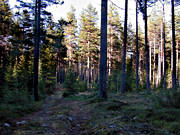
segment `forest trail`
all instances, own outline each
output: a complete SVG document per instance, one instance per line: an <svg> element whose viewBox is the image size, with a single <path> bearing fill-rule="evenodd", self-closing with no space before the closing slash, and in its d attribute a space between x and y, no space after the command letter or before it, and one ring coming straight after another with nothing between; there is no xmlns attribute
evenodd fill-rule
<svg viewBox="0 0 180 135"><path fill-rule="evenodd" d="M86 124L90 118L90 116L87 109L86 112L83 107L84 102L78 101L73 101L66 99L62 98L61 93L62 92L60 92L55 95L51 96L46 99L44 104L41 110L32 114L26 116L18 120L19 122L23 122L24 121L25 123L14 128L13 135L64 135L78 135L85 134L85 129Z"/></svg>
<svg viewBox="0 0 180 135"><path fill-rule="evenodd" d="M14 122L9 123L11 126L6 128L3 133L0 131L0 135L141 135L150 135L159 134L166 135L179 134L180 129L179 125L180 113L180 108L157 108L153 107L154 103L150 97L145 93L141 92L137 93L128 93L125 95L114 93L109 93L108 100L98 100L96 92L82 92L72 96L64 98L62 96L63 91L59 90L54 95L47 97L40 111L32 113L21 118L13 120ZM162 127L162 122L164 122L165 127Z"/></svg>

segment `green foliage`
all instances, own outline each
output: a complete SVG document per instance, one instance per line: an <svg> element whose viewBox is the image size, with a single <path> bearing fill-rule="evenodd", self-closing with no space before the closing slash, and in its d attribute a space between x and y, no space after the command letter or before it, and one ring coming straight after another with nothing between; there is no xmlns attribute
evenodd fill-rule
<svg viewBox="0 0 180 135"><path fill-rule="evenodd" d="M168 125L168 129L171 133L178 134L180 133L180 123L178 122L173 122Z"/></svg>
<svg viewBox="0 0 180 135"><path fill-rule="evenodd" d="M10 91L6 91L4 97L1 101L0 108L0 118L2 121L7 119L16 118L20 116L22 116L28 113L30 113L39 109L40 109L42 103L40 102L34 102L32 96L28 91L22 90L21 91L17 90L8 90Z"/></svg>
<svg viewBox="0 0 180 135"><path fill-rule="evenodd" d="M97 91L99 87L99 86L98 82L94 81L92 81L91 84L91 91L93 91L97 92Z"/></svg>
<svg viewBox="0 0 180 135"><path fill-rule="evenodd" d="M108 88L110 91L114 91L118 92L120 91L121 81L121 71L117 70L113 70L115 71L112 71L112 75L109 76L108 81ZM128 70L130 71L127 71L126 80L126 89L127 91L131 91L135 90L136 86L135 85L135 77L134 75L135 73L132 69L131 72L129 68Z"/></svg>
<svg viewBox="0 0 180 135"><path fill-rule="evenodd" d="M117 91L118 92L120 88L121 80L121 74L119 70L115 70L117 71L112 71L112 75L110 77L109 75L108 82L108 89L111 91Z"/></svg>
<svg viewBox="0 0 180 135"><path fill-rule="evenodd" d="M29 91L23 90L20 91L15 89L16 90L7 91L5 95L4 96L4 103L11 104L20 104L18 105L23 104L24 104L28 103L32 101L32 97L31 96L28 92Z"/></svg>
<svg viewBox="0 0 180 135"><path fill-rule="evenodd" d="M155 95L154 95L156 103L156 105L159 105L163 107L171 107L180 108L180 89L174 90L175 89L172 89L168 90L163 90L163 91L161 90L159 94Z"/></svg>
<svg viewBox="0 0 180 135"><path fill-rule="evenodd" d="M85 91L87 90L87 86L86 82L82 81L81 82L78 76L76 76L76 74L72 69L68 69L66 73L66 77L65 80L63 84L63 86L65 89L66 90L63 95L64 97L80 92Z"/></svg>
<svg viewBox="0 0 180 135"><path fill-rule="evenodd" d="M98 47L99 49L100 35L99 37L100 33L99 30L97 26L97 22L98 18L96 8L94 8L90 3L87 8L88 9L84 9L81 14L81 19L80 17L81 23L80 30L78 42L79 47L79 51L78 53L80 57L79 57L82 63L83 61L84 63L88 61L88 57L90 60L90 65L96 65L98 64L99 54L98 56L99 51Z"/></svg>
<svg viewBox="0 0 180 135"><path fill-rule="evenodd" d="M69 69L66 73L66 76L64 84L63 83L64 89L65 87L67 91L75 92L75 88L74 87L76 80L75 72L73 70Z"/></svg>
<svg viewBox="0 0 180 135"><path fill-rule="evenodd" d="M77 39L77 20L75 15L75 11L76 11L74 7L71 7L71 11L67 13L67 20L68 24L65 26L64 27L64 36L65 34L64 42L65 46L66 44L67 50L67 58L68 62L72 64L72 62L78 61L77 57L77 53L78 47L76 43Z"/></svg>
<svg viewBox="0 0 180 135"><path fill-rule="evenodd" d="M83 81L80 80L79 77L76 79L76 81L74 85L76 91L81 92L82 92L87 90L87 82Z"/></svg>
<svg viewBox="0 0 180 135"><path fill-rule="evenodd" d="M55 78L56 72L56 68L54 67L56 67L54 59L54 54L52 53L53 51L53 47L49 45L44 45L41 51L42 51L41 60L41 82L45 83L45 90L44 88L43 93L50 94L54 93L56 81L56 76Z"/></svg>

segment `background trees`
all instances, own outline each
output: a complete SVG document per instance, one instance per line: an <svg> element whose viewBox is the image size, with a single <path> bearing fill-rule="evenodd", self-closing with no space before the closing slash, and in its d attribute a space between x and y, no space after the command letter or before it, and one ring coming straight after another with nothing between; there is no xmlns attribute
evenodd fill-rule
<svg viewBox="0 0 180 135"><path fill-rule="evenodd" d="M82 10L80 18L76 15L76 9L72 7L67 14L67 20L61 19L55 23L51 13L46 10L47 6L61 2L44 0L39 4L34 4L41 1L24 2L23 0L19 1L20 6L16 8L16 13L12 12L6 0L0 0L1 5L0 10L1 14L0 19L0 60L1 98L5 95L7 90L14 91L28 91L27 95L33 96L33 86L35 86L36 100L38 99L36 90L39 89L40 96L53 93L57 83L62 83L67 79L65 74L71 70L74 83L76 89L91 90L100 89L99 93L100 97L106 97L106 89L118 92L121 85L121 93L125 92L125 88L129 91L141 89L147 88L148 91L151 88L162 88L162 80L164 80L164 88L174 86L173 80L170 76L175 76L178 85L179 71L179 52L178 48L179 40L179 11L175 11L175 19L173 24L167 19L165 19L166 14L164 6L171 3L166 3L162 0L160 5L163 7L156 8L158 4L157 0L148 1L137 0L136 16L140 11L139 18L143 15L145 22L145 27L138 27L138 16L136 26L136 33L133 25L127 22L127 7L122 9L111 1L107 13L107 24L103 25L100 31L97 9L91 4ZM170 26L174 26L176 34L172 38ZM171 48L171 42L175 37L176 48ZM107 35L101 35L106 28L107 26ZM121 19L121 12L125 14L125 18ZM175 6L178 6L179 2L175 0ZM38 45L34 46L36 42L40 45L38 51ZM102 18L106 21L104 13ZM35 56L33 55L33 51L36 51ZM107 40L107 51L106 48L106 38ZM34 29L38 26L38 31ZM36 14L36 18L32 17ZM102 42L102 47L99 46ZM38 87L37 83L41 84ZM104 95L100 92L105 92ZM97 83L99 80L100 84Z"/></svg>
<svg viewBox="0 0 180 135"><path fill-rule="evenodd" d="M83 10L81 16L81 22L79 38L78 40L79 44L79 51L78 49L79 55L79 60L80 60L82 65L81 68L85 70L87 71L87 86L89 90L92 78L92 70L97 71L98 65L99 53L98 55L99 49L99 30L97 26L97 12L96 10L92 5L88 5L87 9Z"/></svg>
<svg viewBox="0 0 180 135"><path fill-rule="evenodd" d="M67 60L69 63L70 68L73 63L78 63L78 59L76 55L77 55L78 51L77 53L78 48L77 43L77 20L75 16L75 11L77 11L73 8L75 7L71 7L71 11L68 13L67 14L67 22L69 22L69 23L66 27L65 25L64 31L65 31L64 35L65 35L64 43L66 46L68 50L67 51Z"/></svg>

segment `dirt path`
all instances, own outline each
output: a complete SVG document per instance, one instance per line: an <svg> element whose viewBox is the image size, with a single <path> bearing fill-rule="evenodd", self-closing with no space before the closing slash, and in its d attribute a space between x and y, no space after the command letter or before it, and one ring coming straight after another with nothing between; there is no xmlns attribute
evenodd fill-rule
<svg viewBox="0 0 180 135"><path fill-rule="evenodd" d="M25 124L20 125L16 127L13 133L13 135L40 135L77 135L86 134L86 126L90 117L88 112L84 110L83 105L85 103L83 103L79 101L71 101L60 97L56 96L52 96L46 99L45 103L41 111L37 112L34 113L18 120L19 122L25 121Z"/></svg>

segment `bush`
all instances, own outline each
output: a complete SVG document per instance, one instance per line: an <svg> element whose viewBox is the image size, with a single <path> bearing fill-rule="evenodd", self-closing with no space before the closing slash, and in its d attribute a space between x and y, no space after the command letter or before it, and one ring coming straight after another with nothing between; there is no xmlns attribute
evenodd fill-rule
<svg viewBox="0 0 180 135"><path fill-rule="evenodd" d="M112 91L119 91L120 90L121 80L121 75L120 71L116 70L114 71L113 71L111 76L109 76L108 81L108 89Z"/></svg>
<svg viewBox="0 0 180 135"><path fill-rule="evenodd" d="M29 103L33 101L32 96L25 90L9 90L9 92L8 90L4 96L3 101L3 102L7 104L24 104Z"/></svg>
<svg viewBox="0 0 180 135"><path fill-rule="evenodd" d="M48 77L48 79L47 77L45 81L45 79L41 79L39 82L39 89L40 91L39 90L40 94L41 94L43 95L41 96L53 94L55 91L56 81L55 77Z"/></svg>
<svg viewBox="0 0 180 135"><path fill-rule="evenodd" d="M171 107L180 108L180 89L174 90L175 89L172 89L168 90L160 91L160 93L156 95L154 95L156 99L155 99L158 103L160 106L165 107Z"/></svg>
<svg viewBox="0 0 180 135"><path fill-rule="evenodd" d="M118 91L116 92L120 91L121 83L121 72L118 70L114 70L113 72L112 70L112 74L113 75L109 76L108 81L108 89L112 91ZM131 91L136 89L135 78L134 74L132 73L134 72L127 72L126 75L126 82L125 87L126 85L126 91Z"/></svg>
<svg viewBox="0 0 180 135"><path fill-rule="evenodd" d="M74 88L76 92L82 92L87 90L87 83L85 81L81 81L79 80L81 79L77 78L74 85Z"/></svg>
<svg viewBox="0 0 180 135"><path fill-rule="evenodd" d="M63 97L67 97L71 95L75 94L79 92L82 92L87 90L87 82L83 81L80 80L78 75L77 77L76 74L73 70L69 69L66 73L65 82L64 80L63 87L64 87L66 91L63 93Z"/></svg>
<svg viewBox="0 0 180 135"><path fill-rule="evenodd" d="M33 95L30 95L28 91L24 90L7 90L0 104L0 119L3 121L7 119L10 119L15 118L34 111L37 111L40 107L42 103L40 102L34 102L32 96Z"/></svg>
<svg viewBox="0 0 180 135"><path fill-rule="evenodd" d="M65 82L64 80L63 87L68 91L74 93L75 91L75 87L74 87L76 82L76 78L75 73L73 70L69 69L66 73Z"/></svg>
<svg viewBox="0 0 180 135"><path fill-rule="evenodd" d="M180 132L180 123L178 122L173 122L169 124L168 127L169 132L176 134L179 134Z"/></svg>

